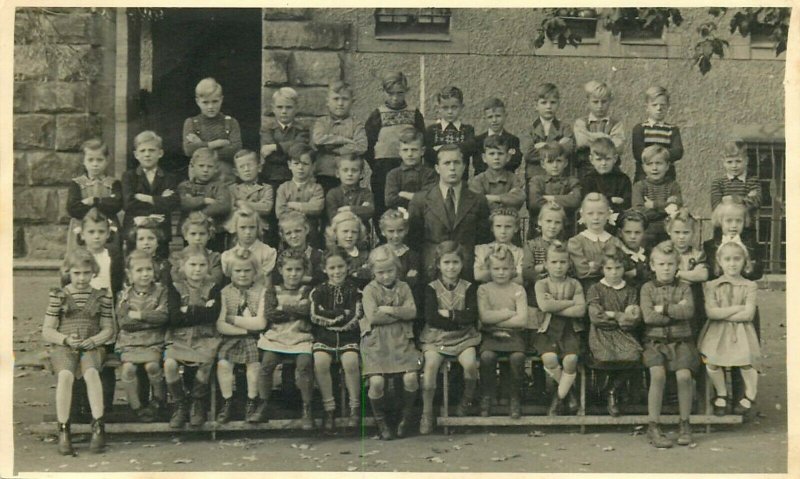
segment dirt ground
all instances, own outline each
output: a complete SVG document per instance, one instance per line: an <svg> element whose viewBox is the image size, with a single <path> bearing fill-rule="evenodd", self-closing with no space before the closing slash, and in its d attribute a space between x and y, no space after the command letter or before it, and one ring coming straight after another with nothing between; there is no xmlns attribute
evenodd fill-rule
<svg viewBox="0 0 800 479"><path fill-rule="evenodd" d="M28 426L42 421L44 414L54 415L54 377L38 368L18 366L34 361L39 351L41 319L46 305L46 289L55 285L55 279L47 276L16 276L14 283L14 350L17 363L14 373L14 471L19 474L34 472L236 471L294 470L304 471L411 472L519 472L736 473L779 473L787 471L787 453L785 291L760 291L759 300L763 331L762 346L764 355L757 406L760 412L752 422L736 426L717 426L710 435L695 427L695 446L658 450L651 447L639 430L629 427L595 427L582 434L575 428L556 427L520 428L458 428L447 437L442 433L387 442L368 437L313 437L307 434L278 432L218 434L217 440L210 440L210 434L110 435L107 452L97 455L89 453L85 442L76 444L77 456L69 457L58 456L54 436L44 437L29 432Z"/></svg>

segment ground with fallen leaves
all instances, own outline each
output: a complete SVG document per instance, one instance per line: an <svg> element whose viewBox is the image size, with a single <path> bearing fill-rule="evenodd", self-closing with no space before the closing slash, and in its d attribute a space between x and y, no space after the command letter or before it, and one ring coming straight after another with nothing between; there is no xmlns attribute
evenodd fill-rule
<svg viewBox="0 0 800 479"><path fill-rule="evenodd" d="M44 414L54 414L54 377L36 366L20 368L19 364L35 364L40 345L40 329L47 289L56 282L52 277L23 276L14 278L14 349L17 363L14 382L14 444L15 471L80 472L143 471L260 471L264 470L422 472L579 472L770 473L786 472L787 465L785 293L781 291L759 291L759 300L763 332L762 345L764 356L758 401L759 415L751 423L732 427L716 427L710 435L700 427L695 428L695 444L690 447L676 447L670 450L657 450L648 445L641 427L589 428L585 435L576 428L460 428L448 436L441 434L384 442L371 437L310 437L301 433L220 433L214 441L209 434L180 434L111 436L107 452L98 455L89 453L87 438L78 437L76 457L64 457L57 454L54 436L42 437L29 432L25 426L40 422Z"/></svg>

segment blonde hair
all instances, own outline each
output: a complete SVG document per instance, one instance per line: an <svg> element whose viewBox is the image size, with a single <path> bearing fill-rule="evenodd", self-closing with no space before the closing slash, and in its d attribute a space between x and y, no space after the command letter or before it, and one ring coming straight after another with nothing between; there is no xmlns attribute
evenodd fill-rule
<svg viewBox="0 0 800 479"><path fill-rule="evenodd" d="M655 101L659 97L665 97L668 103L670 100L670 96L666 88L659 86L655 86L648 88L645 92L645 98L647 102Z"/></svg>
<svg viewBox="0 0 800 479"><path fill-rule="evenodd" d="M696 221L687 208L682 207L672 216L666 218L664 224L665 222L665 229L667 233L671 233L672 227L675 223L681 222L689 226L694 235L696 225Z"/></svg>
<svg viewBox="0 0 800 479"><path fill-rule="evenodd" d="M263 227L260 217L255 211L247 207L241 207L233 211L231 222L234 232L238 231L239 222L242 220L248 220L253 219L256 226L256 236L260 239L261 231Z"/></svg>
<svg viewBox="0 0 800 479"><path fill-rule="evenodd" d="M656 254L659 254L665 257L671 258L675 259L676 265L680 262L680 254L674 244L671 240L667 240L662 242L657 245L651 250L650 259L651 265Z"/></svg>
<svg viewBox="0 0 800 479"><path fill-rule="evenodd" d="M202 211L194 211L189 213L181 225L181 233L185 237L190 226L195 225L204 227L208 233L209 237L213 236L215 232L214 220Z"/></svg>
<svg viewBox="0 0 800 479"><path fill-rule="evenodd" d="M732 215L738 215L743 217L745 226L748 226L749 222L749 217L746 205L738 198L733 198L731 199L723 199L712 212L711 218L712 226L717 227L721 227L723 218Z"/></svg>
<svg viewBox="0 0 800 479"><path fill-rule="evenodd" d="M205 147L201 147L196 150L192 155L190 161L190 165L195 165L196 160L207 159L211 160L216 164L218 160L218 155L216 151L212 149Z"/></svg>
<svg viewBox="0 0 800 479"><path fill-rule="evenodd" d="M257 275L259 271L259 263L258 258L247 249L233 247L235 248L229 249L230 255L222 264L223 274L228 277L230 277L235 265L243 264L250 265L255 275Z"/></svg>
<svg viewBox="0 0 800 479"><path fill-rule="evenodd" d="M373 270L378 266L386 262L391 262L396 268L400 268L400 261L397 257L392 248L387 245L381 245L371 251L368 258L370 269Z"/></svg>
<svg viewBox="0 0 800 479"><path fill-rule="evenodd" d="M584 85L584 90L589 98L596 98L612 100L613 96L610 89L606 83L593 80L591 80Z"/></svg>
<svg viewBox="0 0 800 479"><path fill-rule="evenodd" d="M208 77L199 81L195 88L195 93L196 97L200 98L207 97L211 96L217 93L222 96L222 87L214 78Z"/></svg>
<svg viewBox="0 0 800 479"><path fill-rule="evenodd" d="M161 137L154 132L150 130L145 130L136 135L133 142L134 146L134 149L138 148L141 144L151 142L155 143L158 148L161 149L163 145L163 141Z"/></svg>
<svg viewBox="0 0 800 479"><path fill-rule="evenodd" d="M642 156L642 163L646 165L646 164L659 158L663 159L669 166L670 162L670 154L669 150L660 145L650 145L643 149Z"/></svg>
<svg viewBox="0 0 800 479"><path fill-rule="evenodd" d="M381 216L379 220L379 227L383 230L388 222L393 221L402 221L404 229L408 229L408 220L400 210L392 208L385 211Z"/></svg>
<svg viewBox="0 0 800 479"><path fill-rule="evenodd" d="M746 144L740 140L727 140L723 145L722 150L722 154L723 158L728 157L739 157L746 158L747 152Z"/></svg>
<svg viewBox="0 0 800 479"><path fill-rule="evenodd" d="M325 232L326 246L329 247L336 246L336 234L338 226L346 222L353 221L357 223L359 232L359 236L356 243L363 241L366 237L367 231L362 221L353 213L349 211L344 211L335 215L331 220L330 225L326 228Z"/></svg>
<svg viewBox="0 0 800 479"><path fill-rule="evenodd" d="M292 88L288 87L282 87L274 92L272 96L272 101L275 102L279 97L297 104L298 99L299 95L298 95L297 91Z"/></svg>
<svg viewBox="0 0 800 479"><path fill-rule="evenodd" d="M484 261L485 268L491 271L492 260L504 262L506 264L510 266L511 272L511 279L515 278L517 273L516 268L516 261L510 248L505 245L499 244L494 246L489 254Z"/></svg>
<svg viewBox="0 0 800 479"><path fill-rule="evenodd" d="M82 247L73 250L67 253L62 264L62 273L66 275L73 267L89 266L95 276L99 273L100 269L98 264L94 257L94 255L86 249Z"/></svg>
<svg viewBox="0 0 800 479"><path fill-rule="evenodd" d="M606 208L610 210L610 203L606 196L598 192L591 192L586 194L582 201L581 206L581 210L585 209L586 204L590 202L602 202L606 207Z"/></svg>
<svg viewBox="0 0 800 479"><path fill-rule="evenodd" d="M715 275L722 275L722 270L720 264L720 259L723 249L734 248L738 248L742 253L744 260L744 264L742 272L748 273L752 271L752 262L750 258L749 253L746 248L739 243L733 241L729 241L720 245L717 249L715 256L716 261L714 263Z"/></svg>

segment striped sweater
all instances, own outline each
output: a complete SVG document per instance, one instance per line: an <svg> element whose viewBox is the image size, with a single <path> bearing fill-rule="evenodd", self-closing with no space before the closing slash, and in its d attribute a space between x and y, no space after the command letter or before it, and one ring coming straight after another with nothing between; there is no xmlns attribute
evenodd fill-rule
<svg viewBox="0 0 800 479"><path fill-rule="evenodd" d="M713 180L711 186L711 207L713 211L721 202L723 197L729 195L740 197L747 207L750 218L750 226L754 228L757 212L761 204L761 186L758 178L746 176L742 182L742 178L744 175L731 179L727 175Z"/></svg>

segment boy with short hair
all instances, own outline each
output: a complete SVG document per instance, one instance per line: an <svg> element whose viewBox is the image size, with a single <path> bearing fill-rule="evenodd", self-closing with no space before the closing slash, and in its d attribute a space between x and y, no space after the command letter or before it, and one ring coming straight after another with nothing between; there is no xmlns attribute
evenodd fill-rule
<svg viewBox="0 0 800 479"><path fill-rule="evenodd" d="M645 91L645 97L647 121L634 126L632 130L632 151L636 168L634 179L638 181L644 177L641 160L644 148L653 144L658 144L668 149L670 153L670 168L666 176L674 179L676 174L674 164L682 158L684 151L679 127L664 122L670 106L670 95L666 88L659 86L654 86Z"/></svg>
<svg viewBox="0 0 800 479"><path fill-rule="evenodd" d="M556 115L560 100L560 94L557 86L551 83L545 83L538 86L535 92L537 117L533 122L531 134L531 145L523 156L526 166L526 183L533 177L546 174L540 164L540 158L536 152L548 141L556 141L561 144L565 157L570 158L574 148L574 139L572 129L567 123L559 120Z"/></svg>
<svg viewBox="0 0 800 479"><path fill-rule="evenodd" d="M459 146L465 166L463 174L464 181L468 178L470 164L476 164L478 156L478 148L475 142L475 132L473 126L462 122L461 116L464 106L464 99L463 92L455 86L446 86L436 94L437 109L440 119L434 124L427 127L425 133L425 144L426 148L425 157L426 163L433 168L437 161L437 152L444 145L451 144Z"/></svg>
<svg viewBox="0 0 800 479"><path fill-rule="evenodd" d="M369 220L373 216L375 208L373 195L371 190L359 184L363 174L364 160L357 156L345 155L337 158L337 177L340 181L340 185L328 191L325 201L328 223L337 214L344 211L349 211L358 216L365 225L369 225Z"/></svg>
<svg viewBox="0 0 800 479"><path fill-rule="evenodd" d="M488 127L487 131L477 136L475 140L477 145L481 148L481 153L485 155L485 142L488 137L497 136L503 139L508 146L508 152L509 160L504 168L508 171L515 172L521 163L522 157L522 152L520 148L520 141L518 137L506 131L504 128L506 117L506 110L504 102L498 98L489 98L483 105L482 110ZM480 157L474 164L475 176L487 170L487 166L484 160Z"/></svg>
<svg viewBox="0 0 800 479"><path fill-rule="evenodd" d="M583 86L587 96L589 115L576 119L573 128L576 148L575 165L578 179L591 172L592 168L589 158L589 142L599 137L606 136L610 138L614 144L618 154L622 154L626 138L625 125L619 120L609 115L609 109L614 96L606 83L591 80Z"/></svg>
<svg viewBox="0 0 800 479"><path fill-rule="evenodd" d="M224 223L231 211L231 198L228 184L223 183L221 179L215 179L219 164L216 151L208 148L199 148L194 152L190 161L190 179L181 182L178 186L181 210L181 223L191 211L202 211L214 221L215 233L209 240L207 246L210 250L221 253L225 248L225 240Z"/></svg>
<svg viewBox="0 0 800 479"><path fill-rule="evenodd" d="M592 171L580 180L582 198L590 193L595 192L603 194L609 201L613 212L620 213L630 208L632 191L631 181L625 173L614 167L619 159L616 149L610 138L606 137L601 137L590 142L590 160L593 167Z"/></svg>
<svg viewBox="0 0 800 479"><path fill-rule="evenodd" d="M356 121L351 115L351 109L353 101L353 90L350 84L342 81L335 81L329 85L327 100L328 115L317 119L312 130L311 139L312 145L317 151L315 170L316 179L326 193L339 184L336 174L336 158L345 155L363 155L367 150L367 138L363 124Z"/></svg>
<svg viewBox="0 0 800 479"><path fill-rule="evenodd" d="M664 221L671 212L675 212L682 204L682 196L680 186L676 181L666 176L670 163L669 151L664 147L657 145L652 145L645 148L642 155L643 166L646 177L633 185L632 192L632 207L644 214L647 220L647 228L645 232L645 245L654 245L669 238L664 226Z"/></svg>
<svg viewBox="0 0 800 479"><path fill-rule="evenodd" d="M264 231L259 232L266 243L269 219L274 217L273 213L274 199L274 191L269 184L262 184L259 180L258 175L262 168L263 162L255 151L243 149L236 153L234 157L234 163L236 174L238 178L237 182L229 187L231 199L231 211L242 208L247 208L259 214ZM229 234L235 234L235 226L232 213L226 222L225 227ZM277 238L277 231L274 236Z"/></svg>
<svg viewBox="0 0 800 479"><path fill-rule="evenodd" d="M537 151L540 158L540 163L546 174L535 176L529 180L528 189L528 207L530 215L530 226L531 238L536 225L539 212L544 205L550 202L556 203L562 207L565 215L564 230L566 237L571 237L575 234L574 229L574 213L580 205L582 199L580 183L578 179L572 176L564 175L568 162L559 143L554 141L549 141Z"/></svg>
<svg viewBox="0 0 800 479"><path fill-rule="evenodd" d="M743 142L736 140L726 142L723 146L722 157L722 164L726 174L711 181L711 207L712 211L726 198L738 197L747 208L749 219L749 225L745 227L754 232L758 210L761 203L761 184L758 178L747 175L747 167L748 161L746 148Z"/></svg>
<svg viewBox="0 0 800 479"><path fill-rule="evenodd" d="M415 194L409 205L409 232L407 237L414 239L408 245L422 255L424 267L422 281L431 281L436 277L434 264L436 247L443 241L450 240L455 241L464 247L465 257L462 271L468 281L472 277L475 245L489 243L491 239L489 220L489 208L485 197L471 191L467 188L463 179L464 162L461 150L457 145L442 145L437 153L438 161L435 168L439 176L439 181L437 185L423 192Z"/></svg>
<svg viewBox="0 0 800 479"><path fill-rule="evenodd" d="M485 195L491 211L500 208L506 208L519 209L523 204L525 200L524 185L518 176L513 172L506 169L510 159L510 146L507 139L499 135L493 135L486 138L483 145L484 152L482 162L488 166L487 170L473 177L468 183L470 191Z"/></svg>
<svg viewBox="0 0 800 479"><path fill-rule="evenodd" d="M289 151L295 143L308 143L310 139L310 134L307 127L295 119L297 112L298 93L290 87L282 87L274 92L272 96L272 116L265 119L260 130L261 145L260 154L265 161L259 177L262 182L271 186L274 192L284 182L291 179L292 175L288 165L290 159Z"/></svg>
<svg viewBox="0 0 800 479"><path fill-rule="evenodd" d="M160 224L164 239L158 246L157 254L161 257L167 257L169 253L169 241L171 237L171 213L180 206L180 200L177 192L177 181L173 175L162 170L159 166L159 160L163 157L162 138L150 130L139 133L134 139L134 155L139 164L137 168L124 172L121 180L122 186L124 217L121 236L126 239L130 237L130 230L134 225L135 217L144 217L155 214L164 216L164 220ZM127 243L127 251L135 250L135 245Z"/></svg>
<svg viewBox="0 0 800 479"><path fill-rule="evenodd" d="M422 158L424 154L424 137L421 132L409 127L404 130L399 136L399 153L402 163L399 167L393 169L387 174L385 182L385 205L387 209L402 207L408 209L409 203L418 192L424 191L435 185L439 181L436 172L427 165L422 163Z"/></svg>
<svg viewBox="0 0 800 479"><path fill-rule="evenodd" d="M242 143L240 127L238 121L234 118L221 112L223 97L222 86L214 79L209 77L201 80L195 88L196 102L200 110L200 114L186 119L183 126L183 150L188 157L192 157L195 151L200 148L208 148L215 151L220 161L220 180L229 183L233 181L233 155L242 148Z"/></svg>
<svg viewBox="0 0 800 479"><path fill-rule="evenodd" d="M278 189L275 202L275 213L278 218L290 211L297 211L303 213L307 218L310 229L309 237L311 244L318 247L324 244L320 229L320 216L324 208L325 199L323 188L314 179L313 172L315 156L310 146L302 143L296 143L289 152L290 156L289 167L292 172L292 179L282 184Z"/></svg>

